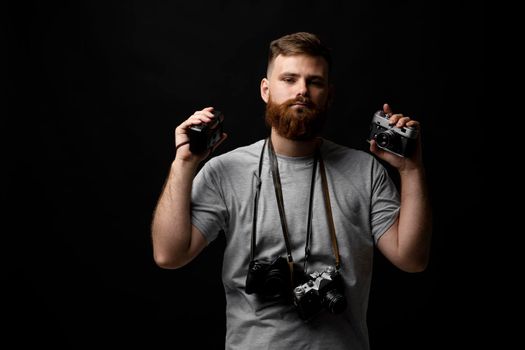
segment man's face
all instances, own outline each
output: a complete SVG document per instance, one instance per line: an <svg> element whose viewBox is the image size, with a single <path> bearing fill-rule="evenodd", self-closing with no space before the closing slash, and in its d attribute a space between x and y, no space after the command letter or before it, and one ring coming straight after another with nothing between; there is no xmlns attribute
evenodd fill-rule
<svg viewBox="0 0 525 350"><path fill-rule="evenodd" d="M304 55L285 56L279 55L273 62L270 67L267 78L263 79L261 83L261 96L267 104L266 121L281 135L288 138L298 140L310 139L317 134L324 123L330 92L330 88L328 80L328 65L324 58Z"/></svg>

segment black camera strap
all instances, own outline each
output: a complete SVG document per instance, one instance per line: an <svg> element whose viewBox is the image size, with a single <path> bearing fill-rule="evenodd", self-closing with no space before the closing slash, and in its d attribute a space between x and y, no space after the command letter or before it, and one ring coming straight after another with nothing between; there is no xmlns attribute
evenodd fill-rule
<svg viewBox="0 0 525 350"><path fill-rule="evenodd" d="M316 147L315 155L312 173L311 180L310 192L309 201L308 215L307 224L307 232L305 246L305 258L303 266L303 270L306 275L307 272L307 263L311 252L310 247L310 242L312 234L312 213L314 193L316 180L317 164L320 160L322 163L322 158L320 152L320 147Z"/></svg>
<svg viewBox="0 0 525 350"><path fill-rule="evenodd" d="M278 166L278 162L270 137L264 141L261 153L259 163L258 175L254 203L254 209L252 230L251 253L251 260L254 260L255 256L257 217L258 201L260 196L262 167L265 147L268 143L268 153L271 165L273 181L283 234L287 252L288 262L290 266L290 272L293 268L293 260L284 206L284 203ZM315 187L317 167L319 161L322 181L322 188L324 197L325 207L332 243L334 254L336 261L336 268L340 267L340 259L334 222L331 207L330 197L324 164L319 147L317 147L315 153L314 161L311 180L309 204L307 224L307 231L305 247L305 254L304 271L306 274L307 268L307 262L310 255L310 244L312 232L312 217L313 199Z"/></svg>
<svg viewBox="0 0 525 350"><path fill-rule="evenodd" d="M273 146L272 142L270 137L268 145L268 152L271 165L274 187L277 201L281 224L287 252L288 262L293 264L293 259L291 249L291 245L289 239L289 233L287 225L282 190L282 185L280 180L280 176L278 166L278 162Z"/></svg>
<svg viewBox="0 0 525 350"><path fill-rule="evenodd" d="M259 159L258 175L256 179L256 192L254 198L254 209L252 227L251 255L251 260L252 262L255 258L256 235L257 227L257 222L258 204L260 193L262 183L261 179L264 152L267 142L267 139L265 139L261 152Z"/></svg>

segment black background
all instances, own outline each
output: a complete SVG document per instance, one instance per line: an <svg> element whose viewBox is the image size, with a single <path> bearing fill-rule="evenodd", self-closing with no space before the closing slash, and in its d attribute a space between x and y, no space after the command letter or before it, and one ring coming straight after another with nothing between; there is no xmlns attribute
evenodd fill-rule
<svg viewBox="0 0 525 350"><path fill-rule="evenodd" d="M371 343L374 349L441 348L449 344L468 345L473 340L463 327L476 319L470 296L474 276L469 273L475 265L469 242L480 230L473 222L479 218L480 189L484 181L476 148L465 146L466 137L484 138L482 123L473 123L482 116L483 68L483 9L475 2L455 2L451 6L435 1L404 1L387 3L375 1L192 1L187 2L163 1L43 1L9 2L7 14L8 51L7 117L2 124L4 147L3 197L7 199L2 249L8 268L3 282L5 331L18 346L45 345L68 348L123 346L222 349L225 329L224 298L220 278L223 238L219 238L192 263L179 270L162 270L153 263L149 229L152 213L174 154L173 129L196 110L211 105L224 112L229 139L218 149L219 154L262 138L267 134L263 120L264 105L259 94L259 82L265 74L268 43L281 35L297 31L310 31L320 34L333 50L336 96L324 136L343 145L365 149L370 116L385 102L422 123L424 154L434 215L434 231L431 262L427 271L417 274L401 273L377 254L369 312Z"/></svg>

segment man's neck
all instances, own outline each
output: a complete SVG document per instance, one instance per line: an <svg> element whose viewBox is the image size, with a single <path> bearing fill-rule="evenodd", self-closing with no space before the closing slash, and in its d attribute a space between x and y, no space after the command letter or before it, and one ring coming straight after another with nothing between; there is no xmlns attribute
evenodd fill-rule
<svg viewBox="0 0 525 350"><path fill-rule="evenodd" d="M314 138L310 140L303 141L299 141L291 140L281 136L272 128L271 133L271 138L275 153L281 155L291 157L301 157L308 156L314 154L316 148L320 141L320 138Z"/></svg>

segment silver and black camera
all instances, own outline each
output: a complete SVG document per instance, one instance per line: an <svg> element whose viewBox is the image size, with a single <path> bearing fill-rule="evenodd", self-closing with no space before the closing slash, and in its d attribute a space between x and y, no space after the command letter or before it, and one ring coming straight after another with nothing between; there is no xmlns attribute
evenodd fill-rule
<svg viewBox="0 0 525 350"><path fill-rule="evenodd" d="M293 292L294 296L294 303L302 320L309 320L314 316L324 309L328 310L330 313L337 314L343 312L347 306L347 301L343 290L344 288L342 278L338 270L333 266L329 266L324 271L312 273L308 275L309 280L305 283L296 287Z"/></svg>
<svg viewBox="0 0 525 350"><path fill-rule="evenodd" d="M246 282L245 290L247 294L258 294L258 295L268 299L283 297L290 293L291 287L291 281L289 268L287 260L281 256L274 259L258 259L250 261Z"/></svg>
<svg viewBox="0 0 525 350"><path fill-rule="evenodd" d="M377 142L378 147L395 154L403 157L407 157L411 155L415 148L418 131L416 128L406 127L399 128L390 124L388 117L383 111L379 110L373 116L370 126L370 132L368 140L369 141L373 139Z"/></svg>

